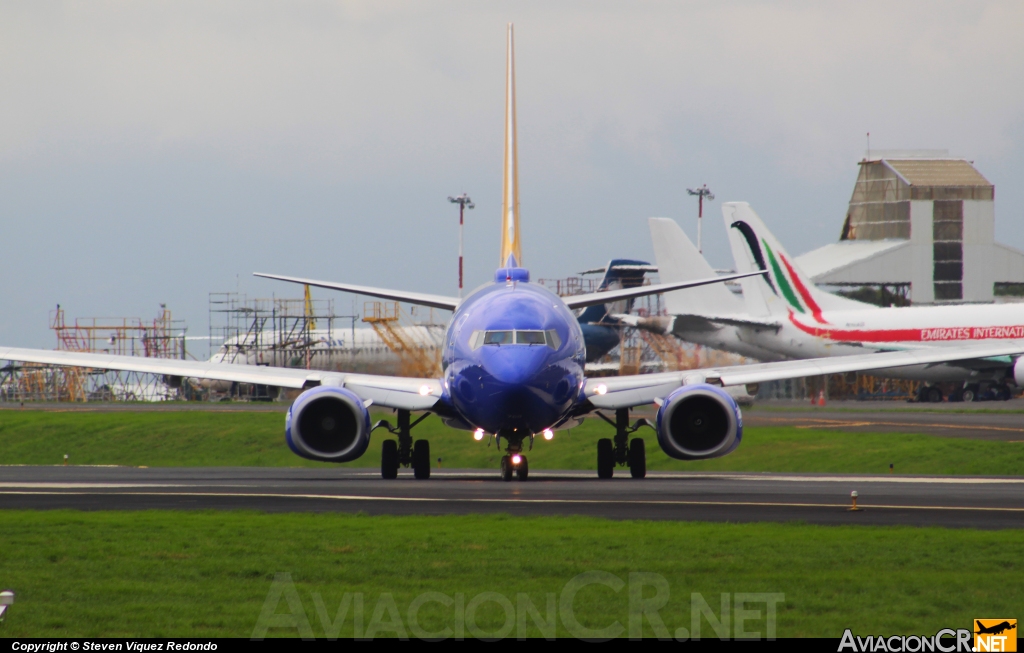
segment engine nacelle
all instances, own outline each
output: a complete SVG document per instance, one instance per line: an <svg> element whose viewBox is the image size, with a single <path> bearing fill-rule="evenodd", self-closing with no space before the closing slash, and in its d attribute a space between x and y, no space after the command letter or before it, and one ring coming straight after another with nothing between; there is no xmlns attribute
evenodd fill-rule
<svg viewBox="0 0 1024 653"><path fill-rule="evenodd" d="M361 399L350 390L334 386L319 386L303 392L293 403L286 418L286 440L290 449L299 456L309 459L330 462L347 462L359 458L366 450L369 444L371 427L369 414Z"/></svg>
<svg viewBox="0 0 1024 653"><path fill-rule="evenodd" d="M660 446L672 459L695 460L719 457L728 454L739 445L742 435L742 417L739 407L729 394L719 387L706 384L695 384L681 387L671 393L662 404L657 415L657 433Z"/></svg>
<svg viewBox="0 0 1024 653"><path fill-rule="evenodd" d="M1016 359L1013 366L1013 376L1015 384L1019 387L1024 387L1024 355Z"/></svg>

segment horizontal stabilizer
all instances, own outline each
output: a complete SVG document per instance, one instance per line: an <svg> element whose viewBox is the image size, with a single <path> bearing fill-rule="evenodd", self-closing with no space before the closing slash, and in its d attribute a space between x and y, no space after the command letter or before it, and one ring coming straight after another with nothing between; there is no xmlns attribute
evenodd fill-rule
<svg viewBox="0 0 1024 653"><path fill-rule="evenodd" d="M387 299L447 310L455 310L461 300L459 298L397 290L386 289L348 284L261 273L254 273L254 276L323 288Z"/></svg>

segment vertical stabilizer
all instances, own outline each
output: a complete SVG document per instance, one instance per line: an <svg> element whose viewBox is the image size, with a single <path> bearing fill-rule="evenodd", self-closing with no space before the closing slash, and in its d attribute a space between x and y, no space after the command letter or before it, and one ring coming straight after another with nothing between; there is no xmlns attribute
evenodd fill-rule
<svg viewBox="0 0 1024 653"><path fill-rule="evenodd" d="M661 283L711 278L717 275L676 222L668 218L649 218L649 225ZM704 286L671 292L664 294L666 309L670 315L726 316L744 313L743 303L723 284L711 284Z"/></svg>
<svg viewBox="0 0 1024 653"><path fill-rule="evenodd" d="M646 272L657 271L655 267L644 261L624 259L612 259L605 268L605 274L596 292L639 287L644 283ZM604 304L597 304L587 307L578 317L578 321L582 324L591 324L605 323L611 314L624 314L632 311L634 300L630 299Z"/></svg>
<svg viewBox="0 0 1024 653"><path fill-rule="evenodd" d="M822 314L826 310L845 310L866 308L871 306L822 291L803 272L747 202L727 202L721 207L738 272L765 270L769 273L762 277L753 277L741 281L749 312L754 315L795 313L806 316L821 324L827 323Z"/></svg>
<svg viewBox="0 0 1024 653"><path fill-rule="evenodd" d="M502 242L500 267L521 267L523 263L521 255L517 148L517 134L515 100L514 30L513 25L509 22L507 32L506 98L505 117L504 170L503 181L502 224Z"/></svg>

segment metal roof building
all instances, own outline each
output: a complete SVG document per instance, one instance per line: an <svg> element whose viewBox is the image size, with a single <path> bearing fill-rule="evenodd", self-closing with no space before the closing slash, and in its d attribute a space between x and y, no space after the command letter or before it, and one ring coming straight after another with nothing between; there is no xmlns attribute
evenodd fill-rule
<svg viewBox="0 0 1024 653"><path fill-rule="evenodd" d="M994 242L994 186L967 160L950 157L943 151L885 153L859 162L860 168L839 241L805 254L796 259L805 272L818 284L848 286L888 286L907 287L914 304L945 302L993 302L996 284L1024 284L1024 253Z"/></svg>

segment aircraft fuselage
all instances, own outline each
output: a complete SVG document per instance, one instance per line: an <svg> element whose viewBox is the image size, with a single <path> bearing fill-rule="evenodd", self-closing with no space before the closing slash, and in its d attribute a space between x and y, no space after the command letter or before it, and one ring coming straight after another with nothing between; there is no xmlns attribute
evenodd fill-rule
<svg viewBox="0 0 1024 653"><path fill-rule="evenodd" d="M560 298L542 286L524 281L497 281L492 284L476 289L454 312L446 337L443 356L445 390L451 405L466 424L499 435L513 443L555 426L566 418L576 403L584 381L585 345L579 323ZM515 270L519 278L529 279L524 270Z"/></svg>

